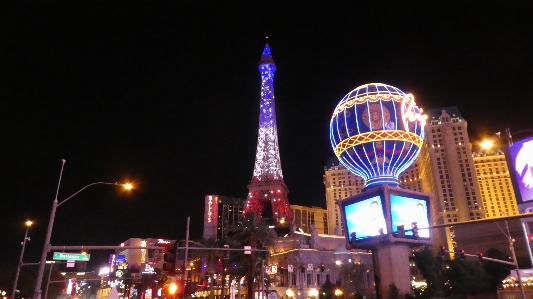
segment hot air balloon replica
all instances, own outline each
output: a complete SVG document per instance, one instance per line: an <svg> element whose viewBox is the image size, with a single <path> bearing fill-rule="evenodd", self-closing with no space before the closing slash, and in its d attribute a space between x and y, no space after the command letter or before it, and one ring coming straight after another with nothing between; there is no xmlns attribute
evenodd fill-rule
<svg viewBox="0 0 533 299"><path fill-rule="evenodd" d="M338 201L343 222L346 241L348 249L372 249L378 261L374 270L379 277L380 288L385 299L388 292L390 283L394 283L403 294L411 294L411 287L409 263L410 247L431 243L429 226L430 220L429 206L432 195L403 189L397 177L415 161L423 144L426 118L421 108L416 105L414 97L393 86L379 83L361 85L343 97L334 110L330 124L330 139L333 150L338 159L348 170L364 179L366 186L361 193Z"/></svg>

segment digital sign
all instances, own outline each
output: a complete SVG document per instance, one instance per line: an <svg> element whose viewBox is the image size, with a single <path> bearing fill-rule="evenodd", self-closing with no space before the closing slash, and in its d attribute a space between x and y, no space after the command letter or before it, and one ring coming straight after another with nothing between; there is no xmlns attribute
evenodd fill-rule
<svg viewBox="0 0 533 299"><path fill-rule="evenodd" d="M411 229L413 223L417 225L420 228L424 228L429 226L429 213L426 199L415 198L408 196L394 194L390 194L391 215L392 227L392 232L397 232L400 225L404 226L406 236L413 236ZM429 238L430 234L428 229L419 230L419 238Z"/></svg>
<svg viewBox="0 0 533 299"><path fill-rule="evenodd" d="M533 199L533 137L516 142L513 145L509 146L509 156L512 166L509 170L512 175L510 176L514 178L515 190L518 189L517 197L522 203L532 201Z"/></svg>
<svg viewBox="0 0 533 299"><path fill-rule="evenodd" d="M349 235L355 232L357 240L364 239L369 237L378 236L382 233L387 235L387 229L381 197L381 195L375 195L370 197L344 206L344 210L347 230Z"/></svg>

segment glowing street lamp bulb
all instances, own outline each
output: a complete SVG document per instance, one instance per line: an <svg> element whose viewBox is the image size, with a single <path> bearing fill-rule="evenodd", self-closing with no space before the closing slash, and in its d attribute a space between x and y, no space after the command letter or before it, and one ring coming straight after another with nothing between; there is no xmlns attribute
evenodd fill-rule
<svg viewBox="0 0 533 299"><path fill-rule="evenodd" d="M492 147L494 144L494 142L490 140L485 140L483 141L482 141L480 145L482 149L487 149L485 150L492 148Z"/></svg>
<svg viewBox="0 0 533 299"><path fill-rule="evenodd" d="M29 227L33 224L33 221L29 220L25 222L25 225Z"/></svg>
<svg viewBox="0 0 533 299"><path fill-rule="evenodd" d="M101 268L99 272L99 274L100 276L109 274L110 272L110 268L108 267L103 267L105 268Z"/></svg>
<svg viewBox="0 0 533 299"><path fill-rule="evenodd" d="M294 293L291 289L287 289L286 291L286 295L289 297L294 297Z"/></svg>
<svg viewBox="0 0 533 299"><path fill-rule="evenodd" d="M173 282L169 285L169 290L170 294L175 294L177 290L177 284Z"/></svg>
<svg viewBox="0 0 533 299"><path fill-rule="evenodd" d="M123 186L126 190L130 190L133 189L133 185L130 183L127 183L123 184Z"/></svg>

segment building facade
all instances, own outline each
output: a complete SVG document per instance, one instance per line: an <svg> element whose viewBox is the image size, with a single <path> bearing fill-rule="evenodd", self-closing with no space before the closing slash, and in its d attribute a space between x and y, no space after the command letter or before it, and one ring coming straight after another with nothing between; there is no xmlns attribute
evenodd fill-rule
<svg viewBox="0 0 533 299"><path fill-rule="evenodd" d="M324 171L323 182L325 186L326 203L327 217L328 233L334 235L344 235L344 230L341 218L339 206L337 204L337 200L353 196L359 194L365 186L365 183L363 178L352 173L341 164L339 162L337 158L330 158L327 162L327 166L324 167Z"/></svg>
<svg viewBox="0 0 533 299"><path fill-rule="evenodd" d="M128 265L136 265L140 267L143 264L147 264L151 265L155 268L162 269L164 254L168 247L168 245L176 241L174 240L159 239L149 238L144 239L142 238L131 238L120 244L120 246L158 247L162 249L131 249L117 250L116 256L123 256L125 260ZM110 260L110 264L112 263Z"/></svg>
<svg viewBox="0 0 533 299"><path fill-rule="evenodd" d="M203 237L204 239L215 238L219 241L223 236L227 235L229 229L237 224L244 211L245 199L216 195L205 195L204 222L204 228Z"/></svg>
<svg viewBox="0 0 533 299"><path fill-rule="evenodd" d="M319 207L311 207L295 205L291 205L291 209L294 216L294 224L297 228L301 228L304 233L310 233L313 226L319 234L328 234L327 210Z"/></svg>
<svg viewBox="0 0 533 299"><path fill-rule="evenodd" d="M436 181L436 195L439 199L437 202L439 210L441 210L446 224L485 218L485 213L482 203L481 192L479 188L471 147L467 131L467 123L462 117L457 107L448 107L439 109L428 110L429 120L426 128L427 136L427 141L433 176Z"/></svg>
<svg viewBox="0 0 533 299"><path fill-rule="evenodd" d="M517 202L509 170L504 152L500 150L490 151L474 152L473 157L484 209L486 213L486 218L493 218L497 217L519 215Z"/></svg>

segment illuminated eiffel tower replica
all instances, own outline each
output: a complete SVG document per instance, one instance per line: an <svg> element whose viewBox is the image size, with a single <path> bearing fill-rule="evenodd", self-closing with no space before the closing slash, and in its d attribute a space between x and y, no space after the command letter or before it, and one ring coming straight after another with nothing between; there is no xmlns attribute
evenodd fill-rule
<svg viewBox="0 0 533 299"><path fill-rule="evenodd" d="M269 223L278 227L289 227L293 221L293 217L287 197L288 189L283 180L278 143L274 94L274 74L276 67L272 57L270 48L267 42L264 48L261 60L259 63L259 69L261 76L261 94L259 124L259 130L255 163L252 180L248 186L249 192L246 202L244 213L253 213L258 215L259 219L266 219Z"/></svg>

